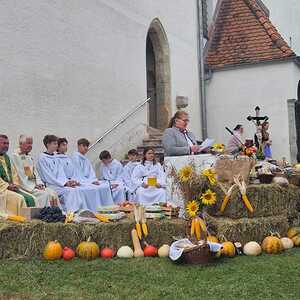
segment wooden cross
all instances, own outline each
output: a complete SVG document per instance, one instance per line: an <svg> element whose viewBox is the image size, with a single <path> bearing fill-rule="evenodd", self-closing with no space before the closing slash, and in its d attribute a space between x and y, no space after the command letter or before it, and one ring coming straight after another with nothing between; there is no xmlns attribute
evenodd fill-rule
<svg viewBox="0 0 300 300"><path fill-rule="evenodd" d="M248 116L247 119L249 121L253 121L256 126L260 126L261 125L261 121L265 122L266 121L270 118L267 116L261 117L260 114L260 108L257 106L255 109L256 115L254 116Z"/></svg>

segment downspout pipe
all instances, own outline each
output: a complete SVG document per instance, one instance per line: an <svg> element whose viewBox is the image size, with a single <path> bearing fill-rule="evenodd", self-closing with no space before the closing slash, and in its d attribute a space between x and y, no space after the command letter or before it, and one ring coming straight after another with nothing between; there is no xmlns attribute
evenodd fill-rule
<svg viewBox="0 0 300 300"><path fill-rule="evenodd" d="M204 53L203 48L204 50L203 33L203 27L202 18L203 14L202 9L202 0L196 0L197 14L197 44L198 66L199 89L199 98L201 114L201 122L202 140L206 139L208 135L207 130L207 113L206 96L204 72Z"/></svg>

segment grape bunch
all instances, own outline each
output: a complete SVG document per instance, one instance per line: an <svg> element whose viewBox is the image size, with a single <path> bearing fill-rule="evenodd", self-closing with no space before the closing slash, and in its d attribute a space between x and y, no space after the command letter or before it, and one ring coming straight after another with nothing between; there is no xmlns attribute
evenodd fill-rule
<svg viewBox="0 0 300 300"><path fill-rule="evenodd" d="M40 218L42 221L49 222L63 222L65 221L65 217L62 213L61 209L59 207L55 206L51 207L45 207L41 209L40 214Z"/></svg>

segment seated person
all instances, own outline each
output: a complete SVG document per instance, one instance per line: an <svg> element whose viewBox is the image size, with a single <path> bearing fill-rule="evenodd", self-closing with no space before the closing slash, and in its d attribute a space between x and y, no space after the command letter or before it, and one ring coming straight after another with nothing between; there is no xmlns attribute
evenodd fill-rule
<svg viewBox="0 0 300 300"><path fill-rule="evenodd" d="M187 130L187 128L189 121L189 117L187 112L183 111L177 111L170 121L169 126L164 132L162 140L163 148L164 146L165 156L175 156L188 155L195 154L200 152L200 148L197 144L196 139L193 133Z"/></svg>
<svg viewBox="0 0 300 300"><path fill-rule="evenodd" d="M107 152L106 150L100 153L99 158L101 160L102 164L102 176L103 180L108 181L111 187L113 196L113 199L115 203L119 204L125 201L125 190L123 180L123 167L121 163L117 160L116 159L112 159L111 155L108 150Z"/></svg>
<svg viewBox="0 0 300 300"><path fill-rule="evenodd" d="M230 139L227 145L226 150L226 151L234 155L239 153L243 148L242 141L243 130L244 132L243 125L237 124L233 131L233 134Z"/></svg>
<svg viewBox="0 0 300 300"><path fill-rule="evenodd" d="M136 149L132 149L128 151L128 162L123 169L123 180L125 187L125 188L127 195L127 200L132 201L136 200L135 199L135 192L137 188L134 184L132 180L132 174L135 167L140 164L137 160L138 156L138 153Z"/></svg>
<svg viewBox="0 0 300 300"><path fill-rule="evenodd" d="M154 150L151 148L145 148L143 155L143 160L139 165L134 168L132 176L132 180L134 184L138 187L136 191L136 201L141 204L146 205L151 205L155 203L162 203L166 202L166 188L165 190L166 182L166 176L160 163L156 162ZM148 177L156 177L156 186L148 186Z"/></svg>
<svg viewBox="0 0 300 300"><path fill-rule="evenodd" d="M20 181L20 187L25 190L31 193L36 199L36 204L38 207L53 206L57 206L59 201L57 193L53 190L49 188L46 188L41 180L39 175L35 168L34 161L30 153L32 149L33 140L31 136L20 135L19 140L19 147L13 155L13 161L17 171Z"/></svg>
<svg viewBox="0 0 300 300"><path fill-rule="evenodd" d="M11 214L20 215L22 207L35 207L35 197L29 193L24 191L20 187L20 182L14 165L11 160L7 154L9 147L9 140L7 136L1 134L0 137L0 192L2 199L0 205L2 209L6 213Z"/></svg>
<svg viewBox="0 0 300 300"><path fill-rule="evenodd" d="M57 159L64 171L66 176L70 180L72 180L76 183L77 189L81 190L85 198L86 208L90 210L95 212L99 206L112 205L113 201L109 185L105 183L100 184L95 175L95 173L89 160L84 156L87 151L88 146L82 146L85 145L89 142L84 139L79 140L78 144L78 148L81 152L71 157L66 154L67 152L68 142L66 138L59 138L58 141L58 151L56 155Z"/></svg>

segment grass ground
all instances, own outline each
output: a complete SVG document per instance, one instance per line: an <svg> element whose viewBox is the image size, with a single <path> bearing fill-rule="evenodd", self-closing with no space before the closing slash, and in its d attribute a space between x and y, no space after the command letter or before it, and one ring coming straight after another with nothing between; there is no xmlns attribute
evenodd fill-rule
<svg viewBox="0 0 300 300"><path fill-rule="evenodd" d="M0 299L150 299L258 299L300 299L300 249L293 249L281 255L264 255L257 257L248 257L242 256L231 259L221 259L218 264L208 267L175 265L167 259L149 258L126 260L116 259L109 261L98 259L94 261L84 261L77 259L69 262L59 261L49 263L42 260L0 260Z"/></svg>

